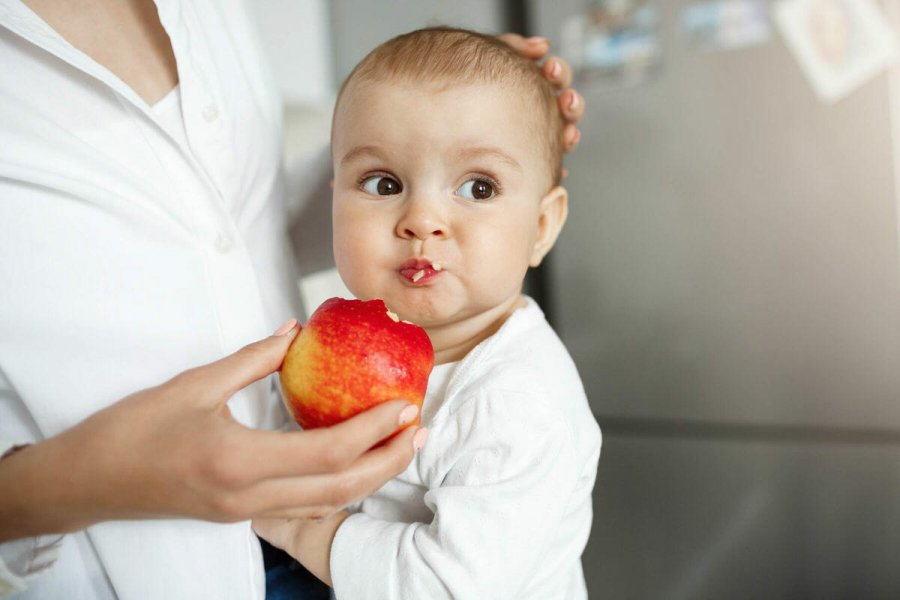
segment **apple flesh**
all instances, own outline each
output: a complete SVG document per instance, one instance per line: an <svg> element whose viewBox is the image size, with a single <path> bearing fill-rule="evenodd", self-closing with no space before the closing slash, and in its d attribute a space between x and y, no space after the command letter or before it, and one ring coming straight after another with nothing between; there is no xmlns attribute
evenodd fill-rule
<svg viewBox="0 0 900 600"><path fill-rule="evenodd" d="M428 336L420 326L400 320L389 311L382 300L361 301L332 298L323 303L312 315L291 344L281 368L280 379L285 404L295 421L305 429L331 426L383 402L400 399L422 406L430 373L434 364L434 351Z"/></svg>

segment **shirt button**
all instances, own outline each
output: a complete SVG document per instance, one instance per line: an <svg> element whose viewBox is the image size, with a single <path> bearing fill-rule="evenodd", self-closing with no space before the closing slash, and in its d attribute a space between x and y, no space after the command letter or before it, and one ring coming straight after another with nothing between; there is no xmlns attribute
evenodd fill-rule
<svg viewBox="0 0 900 600"><path fill-rule="evenodd" d="M218 108L215 103L211 103L202 109L202 116L206 122L212 122L216 120L219 116L219 112Z"/></svg>
<svg viewBox="0 0 900 600"><path fill-rule="evenodd" d="M228 253L232 249L234 245L232 238L224 233L220 233L216 238L214 242L214 247L219 253L224 254Z"/></svg>

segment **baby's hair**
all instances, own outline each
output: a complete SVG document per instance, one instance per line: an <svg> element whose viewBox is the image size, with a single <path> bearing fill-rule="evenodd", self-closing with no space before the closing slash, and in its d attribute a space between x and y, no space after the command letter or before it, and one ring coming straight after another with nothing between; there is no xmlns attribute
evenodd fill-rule
<svg viewBox="0 0 900 600"><path fill-rule="evenodd" d="M403 80L415 83L435 84L446 83L500 83L522 91L533 100L535 107L535 130L543 139L553 185L557 185L561 178L562 140L563 123L557 103L556 93L534 62L522 56L504 42L494 37L469 30L445 27L430 27L397 36L374 49L356 66L344 82L338 95L335 111L335 116L342 97L352 83Z"/></svg>

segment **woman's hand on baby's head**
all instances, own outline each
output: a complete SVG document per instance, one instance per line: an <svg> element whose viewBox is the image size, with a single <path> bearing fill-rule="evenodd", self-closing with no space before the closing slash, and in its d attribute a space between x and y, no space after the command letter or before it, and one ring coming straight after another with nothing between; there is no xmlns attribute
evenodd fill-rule
<svg viewBox="0 0 900 600"><path fill-rule="evenodd" d="M585 106L585 102L582 96L574 89L570 87L572 80L572 70L566 61L559 57L552 56L545 59L541 71L545 78L559 90L558 101L560 111L566 123L563 133L563 142L565 151L570 151L576 147L580 139L580 132L576 125L583 115ZM540 60L546 57L549 47L549 42L546 38L538 37L527 38L514 33L506 33L498 37L524 56L533 60Z"/></svg>

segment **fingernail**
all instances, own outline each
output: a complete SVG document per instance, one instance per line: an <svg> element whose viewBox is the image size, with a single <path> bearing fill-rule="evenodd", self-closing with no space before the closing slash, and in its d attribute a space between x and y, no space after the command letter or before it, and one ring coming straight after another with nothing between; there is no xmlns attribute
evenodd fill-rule
<svg viewBox="0 0 900 600"><path fill-rule="evenodd" d="M404 425L413 421L418 413L419 408L415 405L409 405L400 413L399 418L399 424Z"/></svg>
<svg viewBox="0 0 900 600"><path fill-rule="evenodd" d="M424 428L420 428L415 434L413 438L413 445L416 452L419 452L424 446L428 437L428 430Z"/></svg>
<svg viewBox="0 0 900 600"><path fill-rule="evenodd" d="M534 45L546 43L548 42L547 38L540 36L532 36L527 39L527 43Z"/></svg>
<svg viewBox="0 0 900 600"><path fill-rule="evenodd" d="M570 99L569 106L570 110L576 110L579 105L580 101L578 95L578 94L573 92Z"/></svg>
<svg viewBox="0 0 900 600"><path fill-rule="evenodd" d="M292 330L297 324L297 319L291 318L283 323L273 334L275 336L281 336L286 334Z"/></svg>
<svg viewBox="0 0 900 600"><path fill-rule="evenodd" d="M576 129L574 134L572 144L576 144L580 141L581 135L581 134L580 130Z"/></svg>
<svg viewBox="0 0 900 600"><path fill-rule="evenodd" d="M555 78L559 77L561 75L562 69L561 65L558 61L554 61L550 71L550 75Z"/></svg>

